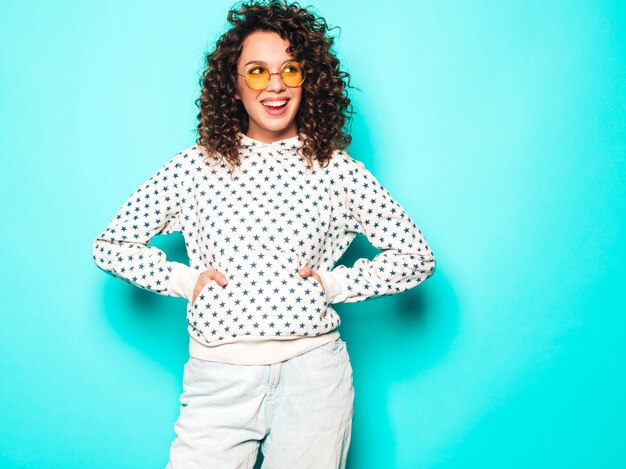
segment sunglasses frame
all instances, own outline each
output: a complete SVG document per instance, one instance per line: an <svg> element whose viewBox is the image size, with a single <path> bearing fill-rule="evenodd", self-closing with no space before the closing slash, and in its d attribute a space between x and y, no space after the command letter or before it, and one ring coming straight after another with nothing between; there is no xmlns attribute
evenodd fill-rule
<svg viewBox="0 0 626 469"><path fill-rule="evenodd" d="M271 83L271 79L272 75L279 75L281 80L285 86L292 88L296 88L302 85L306 77L304 69L303 63L297 60L291 60L284 63L281 67L279 72L272 73L267 66L259 63L253 64L249 66L244 74L237 72L238 75L244 77L245 84L252 90L257 91L261 91L265 89ZM255 67L262 67L269 73L270 77L266 85L262 88L258 89L254 88L248 83L247 76L248 72ZM282 76L282 74L286 66L297 63L301 70L302 76L302 81L297 85L291 86L286 84Z"/></svg>

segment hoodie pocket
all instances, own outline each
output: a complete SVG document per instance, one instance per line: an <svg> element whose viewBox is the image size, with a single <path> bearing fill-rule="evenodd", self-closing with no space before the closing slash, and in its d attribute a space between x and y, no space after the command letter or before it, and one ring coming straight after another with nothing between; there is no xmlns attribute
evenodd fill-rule
<svg viewBox="0 0 626 469"><path fill-rule="evenodd" d="M201 299L202 299L205 294L205 290L208 288L211 283L216 283L216 281L212 279L204 285L193 302L189 302L189 308L193 308L196 303Z"/></svg>
<svg viewBox="0 0 626 469"><path fill-rule="evenodd" d="M202 323L204 320L204 314L200 305L205 303L207 301L207 297L215 287L223 288L217 284L215 280L209 280L202 288L196 297L194 302L189 301L187 304L187 312L186 317L189 324L195 330L200 330Z"/></svg>
<svg viewBox="0 0 626 469"><path fill-rule="evenodd" d="M321 297L326 305L327 302L326 299L326 293L320 282L313 277L309 276L304 280L310 281L310 282L318 291L317 295Z"/></svg>
<svg viewBox="0 0 626 469"><path fill-rule="evenodd" d="M219 341L244 335L265 336L269 337L284 336L318 335L330 331L326 316L328 305L325 292L320 283L312 277L301 278L297 258L281 251L250 250L243 253L231 253L218 260L214 268L224 274L229 282L223 287L213 281L204 286L194 303L188 306L188 319L191 326L208 342Z"/></svg>

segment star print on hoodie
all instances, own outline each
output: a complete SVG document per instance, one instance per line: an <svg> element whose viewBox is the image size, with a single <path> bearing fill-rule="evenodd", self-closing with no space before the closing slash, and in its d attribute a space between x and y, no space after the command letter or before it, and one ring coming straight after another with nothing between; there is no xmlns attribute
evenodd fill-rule
<svg viewBox="0 0 626 469"><path fill-rule="evenodd" d="M129 283L162 295L186 298L188 327L190 335L200 343L234 342L247 337L316 336L330 332L340 325L340 317L331 305L342 302L351 303L402 292L418 285L434 273L435 261L431 250L415 222L366 167L343 150L336 150L328 166L324 169L316 161L312 169L307 168L305 158L297 152L302 140L297 136L266 144L240 133L242 140L240 150L241 164L230 177L227 161L210 160L202 146L191 146L176 154L141 185L126 201L93 244L93 260L99 268ZM155 235L183 232L190 265L168 260L163 250L148 245ZM351 267L335 264L358 233L365 235L371 244L381 251L372 259L360 258ZM223 287L212 280L204 286L192 304L191 299L198 276L211 268L226 275L229 283ZM322 285L312 277L302 278L298 270L308 265L321 276Z"/></svg>

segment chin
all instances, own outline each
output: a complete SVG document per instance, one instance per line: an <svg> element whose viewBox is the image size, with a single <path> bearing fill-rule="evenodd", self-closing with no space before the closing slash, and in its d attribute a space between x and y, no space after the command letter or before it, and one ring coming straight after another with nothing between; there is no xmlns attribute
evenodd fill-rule
<svg viewBox="0 0 626 469"><path fill-rule="evenodd" d="M286 131L293 125L293 121L280 122L278 121L272 121L261 127L268 132L281 133Z"/></svg>

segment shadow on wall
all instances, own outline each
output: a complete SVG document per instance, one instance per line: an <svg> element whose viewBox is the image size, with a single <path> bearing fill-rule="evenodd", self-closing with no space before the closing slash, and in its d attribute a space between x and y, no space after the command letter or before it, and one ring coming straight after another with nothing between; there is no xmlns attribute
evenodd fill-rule
<svg viewBox="0 0 626 469"><path fill-rule="evenodd" d="M104 285L104 311L111 328L121 336L125 342L139 350L151 359L156 361L182 381L183 366L188 357L189 336L187 331L186 310L186 300L157 294L130 284L109 275ZM183 235L179 233L155 237L151 244L165 251L168 259L188 264Z"/></svg>
<svg viewBox="0 0 626 469"><path fill-rule="evenodd" d="M415 379L441 361L446 355L459 330L459 308L453 288L445 276L442 259L435 253L437 264L435 275L413 289L394 295L372 299L361 302L336 305L342 321L339 328L342 338L346 341L354 371L355 401L355 412L351 446L346 468L372 467L373 461L358 459L364 455L372 455L367 447L375 439L377 463L389 467L396 467L395 431L388 412L389 392L394 383ZM362 235L358 235L340 262L350 266L357 259L363 257L371 258L377 252ZM424 405L424 400L416 396L415 402L407 403L406 413L410 415L414 406Z"/></svg>
<svg viewBox="0 0 626 469"><path fill-rule="evenodd" d="M339 330L347 345L354 371L355 401L355 411L351 444L346 469L365 467L397 468L394 430L388 410L389 392L394 383L417 378L444 358L459 330L459 306L452 286L445 277L445 262L436 245L432 247L437 263L435 274L415 288L398 294L368 300L361 302L335 305L342 321ZM357 116L354 121L353 142L347 150L351 157L363 161L368 169L377 175L376 166L386 158L387 154L375 155L375 148L384 148L384 145L374 144L366 120L360 118L360 97L356 96L353 102ZM338 262L350 266L358 259L364 257L371 259L378 252L363 235L359 234ZM415 407L422 405L418 395L414 403L407 403L406 413L410 415ZM376 445L376 461L371 460L372 452L368 447L374 440ZM414 218L419 227L423 225L417 213L408 213ZM426 222L424 222L426 240L430 241ZM394 196L394 189L381 182Z"/></svg>

